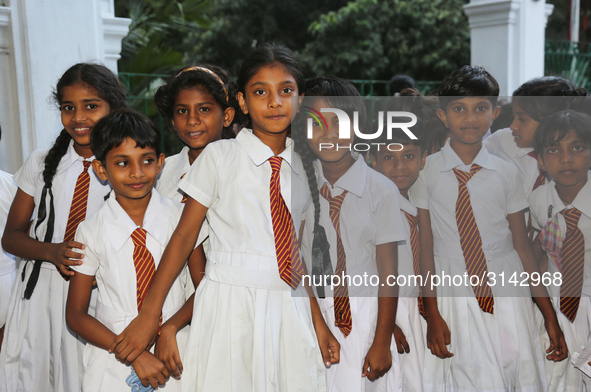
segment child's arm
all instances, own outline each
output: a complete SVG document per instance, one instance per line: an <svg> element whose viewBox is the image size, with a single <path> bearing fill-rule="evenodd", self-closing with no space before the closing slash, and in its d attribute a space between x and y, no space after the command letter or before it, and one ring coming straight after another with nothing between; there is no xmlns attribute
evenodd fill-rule
<svg viewBox="0 0 591 392"><path fill-rule="evenodd" d="M393 335L397 346L397 350L399 354L409 353L410 351L410 347L403 332L398 325L395 325L394 331Z"/></svg>
<svg viewBox="0 0 591 392"><path fill-rule="evenodd" d="M372 381L384 375L392 366L391 350L390 349L392 336L394 331L398 300L397 293L397 286L390 286L387 284L388 276L396 276L398 268L398 242L390 242L376 246L376 258L380 280L377 323L373 342L365 358L362 370L362 377L366 376Z"/></svg>
<svg viewBox="0 0 591 392"><path fill-rule="evenodd" d="M134 361L155 339L158 329L159 316L165 299L171 286L178 275L195 246L206 212L207 208L192 198L188 197L178 225L173 234L163 254L157 270L138 317L132 321L128 327L110 344L109 351L115 353L118 360L123 361L128 364Z"/></svg>
<svg viewBox="0 0 591 392"><path fill-rule="evenodd" d="M35 208L34 198L23 191L19 188L12 203L7 220L5 230L2 239L2 246L7 252L25 259L36 260L45 260L53 262L63 275L74 275L74 272L67 267L81 264L84 255L73 251L72 249L84 249L84 245L75 241L69 241L61 243L49 243L38 241L32 238L28 235L32 215Z"/></svg>
<svg viewBox="0 0 591 392"><path fill-rule="evenodd" d="M453 356L454 354L448 351L447 347L451 342L451 335L447 324L440 314L438 309L437 300L437 294L435 288L431 288L430 283L425 281L422 289L423 299L425 307L427 324L427 347L431 350L432 354L442 358L448 358ZM436 273L435 269L433 251L433 237L431 228L430 215L429 210L418 208L418 221L420 245L420 264L422 277L426 280L428 276L432 276Z"/></svg>
<svg viewBox="0 0 591 392"><path fill-rule="evenodd" d="M334 363L338 363L340 360L340 345L338 341L327 326L312 288L303 278L302 283L306 290L310 300L311 312L312 320L325 366L329 367ZM302 220L299 235L299 242L300 248L306 221ZM304 275L308 275L306 264L302 258L302 263L304 270Z"/></svg>
<svg viewBox="0 0 591 392"><path fill-rule="evenodd" d="M170 373L176 378L180 378L183 370L183 367L178 348L176 337L178 331L191 322L195 293L193 293L180 310L162 325L160 333L156 341L155 354L167 367ZM188 261L188 267L194 286L197 288L204 275L206 263L206 259L202 244L193 250Z"/></svg>
<svg viewBox="0 0 591 392"><path fill-rule="evenodd" d="M69 328L89 343L106 351L116 335L96 319L87 313L94 276L78 273L74 273L69 284L69 289L66 307L66 321ZM155 357L148 351L144 351L133 363L133 367L145 387L149 383L155 388L164 384L169 377L169 373L164 364Z"/></svg>
<svg viewBox="0 0 591 392"><path fill-rule="evenodd" d="M535 302L544 316L546 329L550 339L550 346L546 351L548 354L547 359L555 361L561 361L567 357L568 351L563 333L559 326L556 314L544 286L539 284L535 286L531 278L534 272L539 274L539 269L526 232L524 213L522 211L508 214L507 218L512 235L514 247L520 257L525 271L529 274L530 280L530 289Z"/></svg>

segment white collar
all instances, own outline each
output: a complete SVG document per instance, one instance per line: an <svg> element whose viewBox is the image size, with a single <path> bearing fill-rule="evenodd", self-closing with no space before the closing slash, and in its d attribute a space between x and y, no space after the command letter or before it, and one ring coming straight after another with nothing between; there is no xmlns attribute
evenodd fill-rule
<svg viewBox="0 0 591 392"><path fill-rule="evenodd" d="M591 180L588 173L588 178L587 182L577 195L571 204L567 206L564 205L555 188L556 183L552 179L546 186L550 193L549 197L551 210L549 214L553 216L557 213L565 209L572 207L576 208L589 218L591 219L591 201L588 196L591 195Z"/></svg>
<svg viewBox="0 0 591 392"><path fill-rule="evenodd" d="M93 155L91 158L84 158L77 153L74 148L74 140L72 139L69 144L69 145L65 154L61 159L59 163L57 168L56 173L62 172L68 170L74 163L78 161L82 162L84 161L88 161L92 162L95 158Z"/></svg>
<svg viewBox="0 0 591 392"><path fill-rule="evenodd" d="M173 176L173 185L177 186L181 179L186 173L190 167L189 158L189 147L185 145L179 153L175 162L174 166L172 170Z"/></svg>
<svg viewBox="0 0 591 392"><path fill-rule="evenodd" d="M365 189L366 180L368 167L364 160L363 155L354 153L353 156L356 160L352 166L338 179L332 187L336 187L354 194L361 198ZM321 189L326 182L330 188L331 187L323 174L322 164L319 159L315 159L314 165L318 173L318 189Z"/></svg>
<svg viewBox="0 0 591 392"><path fill-rule="evenodd" d="M250 158L256 166L260 166L275 155L269 146L265 145L259 138L254 135L251 129L243 128L236 137L236 141L240 144ZM294 147L292 139L288 137L286 140L286 145L284 150L278 156L287 162L295 173L299 175L298 170L292 163L294 152Z"/></svg>
<svg viewBox="0 0 591 392"><path fill-rule="evenodd" d="M441 172L449 171L459 166L466 166L460 158L452 148L451 149L450 140L448 140L444 146L440 151L442 155L443 161L441 168ZM473 160L472 164L477 164L486 169L493 170L498 170L497 165L483 144L476 157Z"/></svg>

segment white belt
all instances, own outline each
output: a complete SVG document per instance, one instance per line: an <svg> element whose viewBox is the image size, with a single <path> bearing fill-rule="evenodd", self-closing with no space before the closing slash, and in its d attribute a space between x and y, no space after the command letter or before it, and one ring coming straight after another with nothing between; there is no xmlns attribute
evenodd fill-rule
<svg viewBox="0 0 591 392"><path fill-rule="evenodd" d="M286 291L291 290L290 286L280 278L278 269L260 269L241 267L224 264L210 263L206 273L207 278L213 281L232 285L256 288L272 290L277 290Z"/></svg>

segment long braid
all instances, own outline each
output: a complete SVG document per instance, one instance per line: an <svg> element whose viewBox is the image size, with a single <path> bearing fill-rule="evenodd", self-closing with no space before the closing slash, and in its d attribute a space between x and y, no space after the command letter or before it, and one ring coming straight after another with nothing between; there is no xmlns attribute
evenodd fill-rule
<svg viewBox="0 0 591 392"><path fill-rule="evenodd" d="M37 222L33 231L36 239L40 240L37 234L37 230L42 223L47 219L47 228L42 242L52 242L55 220L55 213L53 200L52 185L53 178L56 174L59 163L67 151L72 137L63 129L57 138L54 144L45 157L44 164L45 165L43 173L44 186L42 191L40 203L38 207ZM35 260L31 274L27 282L24 294L25 299L29 300L38 281L41 267L43 260ZM46 201L49 194L49 214L47 214L47 205ZM24 268L21 277L23 282L26 274Z"/></svg>

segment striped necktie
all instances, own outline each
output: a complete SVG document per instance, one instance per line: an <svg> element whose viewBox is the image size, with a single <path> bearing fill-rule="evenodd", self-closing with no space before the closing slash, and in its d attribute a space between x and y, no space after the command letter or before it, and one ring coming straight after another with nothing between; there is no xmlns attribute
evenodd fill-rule
<svg viewBox="0 0 591 392"><path fill-rule="evenodd" d="M340 233L340 213L343 201L348 192L346 191L333 198L325 182L319 193L330 203L329 215L336 232L337 242L337 262L335 274L341 277L347 274L346 263L346 256ZM335 286L334 299L335 325L339 328L345 337L349 335L352 329L352 319L350 303L348 293L348 288L346 284L342 284L338 286Z"/></svg>
<svg viewBox="0 0 591 392"><path fill-rule="evenodd" d="M560 292L560 310L572 323L575 319L578 309L582 290L583 280L585 252L585 246L583 234L578 227L578 223L582 212L575 208L562 210L561 212L565 219L567 227L566 236L561 249L562 281Z"/></svg>
<svg viewBox="0 0 591 392"><path fill-rule="evenodd" d="M413 267L414 273L417 277L421 274L420 267L420 248L418 226L418 220L417 216L411 214L405 211L404 211L410 227L410 239L413 261ZM427 317L426 316L423 299L419 290L418 305L420 313L423 317Z"/></svg>
<svg viewBox="0 0 591 392"><path fill-rule="evenodd" d="M540 171L535 181L533 186L532 191L536 190L539 186L544 185L546 181L546 173ZM530 242L534 240L535 233L535 229L533 227L531 219L531 212L529 215L528 213L527 231ZM538 155L534 150L527 154L527 155L533 158L537 161Z"/></svg>
<svg viewBox="0 0 591 392"><path fill-rule="evenodd" d="M71 205L64 237L64 241L70 241L74 239L75 233L79 223L84 220L86 215L88 195L90 182L90 176L88 172L91 162L89 161L83 161L84 168L81 174L78 176Z"/></svg>
<svg viewBox="0 0 591 392"><path fill-rule="evenodd" d="M472 286L474 293L482 310L492 314L494 306L494 300L490 286L488 284L488 272L485 255L482 249L482 240L474 216L470 200L470 195L467 188L467 183L482 167L476 164L472 164L470 173L465 172L456 168L452 169L458 181L458 197L456 205L456 219L460 238L461 246L469 277L478 276L480 284Z"/></svg>
<svg viewBox="0 0 591 392"><path fill-rule="evenodd" d="M281 194L280 183L280 170L282 161L281 157L274 156L269 159L271 165L272 171L270 182L270 201L271 213L277 259L280 277L294 290L298 287L304 273L303 266L301 262L297 238L291 215Z"/></svg>
<svg viewBox="0 0 591 392"><path fill-rule="evenodd" d="M187 196L186 193L183 192L183 197L181 201L182 204L185 204L187 200ZM185 177L186 173L184 173L181 177L180 179L183 179Z"/></svg>

